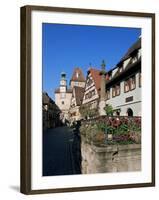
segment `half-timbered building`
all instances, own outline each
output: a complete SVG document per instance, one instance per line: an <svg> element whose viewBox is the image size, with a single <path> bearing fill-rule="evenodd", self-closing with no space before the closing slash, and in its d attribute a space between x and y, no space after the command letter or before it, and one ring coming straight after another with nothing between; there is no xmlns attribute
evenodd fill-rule
<svg viewBox="0 0 159 200"><path fill-rule="evenodd" d="M137 42L132 45L128 50L124 56L118 63L116 67L109 72L108 73L108 79L109 79L106 83L106 104L109 104L113 106L115 116L116 115L120 115L137 116L141 116L141 38L139 38Z"/></svg>
<svg viewBox="0 0 159 200"><path fill-rule="evenodd" d="M95 115L103 115L107 113L100 111L107 105L111 105L113 109L114 115L119 115L126 116L124 115L133 116L141 116L141 38L139 38L128 50L121 60L117 64L114 68L106 72L105 71L105 67L99 70L93 68L89 68L86 79L86 84L82 104L82 108L86 107L90 110L92 109L96 109ZM103 99L105 99L105 103L103 104ZM102 100L102 104L101 103Z"/></svg>
<svg viewBox="0 0 159 200"><path fill-rule="evenodd" d="M85 88L81 87L74 86L73 89L71 101L69 112L70 119L70 123L72 123L73 122L81 119L80 106L81 106L84 93L84 89Z"/></svg>

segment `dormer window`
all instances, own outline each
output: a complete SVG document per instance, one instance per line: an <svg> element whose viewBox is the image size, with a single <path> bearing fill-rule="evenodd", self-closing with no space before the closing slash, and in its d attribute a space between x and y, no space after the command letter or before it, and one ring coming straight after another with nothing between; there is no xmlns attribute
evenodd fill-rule
<svg viewBox="0 0 159 200"><path fill-rule="evenodd" d="M137 61L137 57L136 56L132 58L132 63L138 62Z"/></svg>
<svg viewBox="0 0 159 200"><path fill-rule="evenodd" d="M139 49L137 54L138 58L138 60L141 56L141 49Z"/></svg>
<svg viewBox="0 0 159 200"><path fill-rule="evenodd" d="M137 62L138 58L138 50L134 50L136 51L132 52L130 56L131 56L131 63L133 63Z"/></svg>
<svg viewBox="0 0 159 200"><path fill-rule="evenodd" d="M120 74L123 70L123 66L120 66L119 69Z"/></svg>

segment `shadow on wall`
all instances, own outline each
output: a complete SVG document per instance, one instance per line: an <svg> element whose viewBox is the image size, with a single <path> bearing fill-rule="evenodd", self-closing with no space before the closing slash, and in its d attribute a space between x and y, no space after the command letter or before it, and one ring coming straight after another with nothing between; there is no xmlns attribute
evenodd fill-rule
<svg viewBox="0 0 159 200"><path fill-rule="evenodd" d="M8 187L17 192L20 192L20 187L15 185L12 185Z"/></svg>

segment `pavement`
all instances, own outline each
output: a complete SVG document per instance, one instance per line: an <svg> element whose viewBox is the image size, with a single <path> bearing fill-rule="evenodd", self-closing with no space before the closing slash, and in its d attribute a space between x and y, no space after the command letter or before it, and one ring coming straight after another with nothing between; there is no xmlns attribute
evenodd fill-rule
<svg viewBox="0 0 159 200"><path fill-rule="evenodd" d="M65 175L81 174L80 164L81 162L80 145L80 139L79 135L70 128L66 126L62 126L64 127L59 127L51 129L49 129L43 133L43 176Z"/></svg>

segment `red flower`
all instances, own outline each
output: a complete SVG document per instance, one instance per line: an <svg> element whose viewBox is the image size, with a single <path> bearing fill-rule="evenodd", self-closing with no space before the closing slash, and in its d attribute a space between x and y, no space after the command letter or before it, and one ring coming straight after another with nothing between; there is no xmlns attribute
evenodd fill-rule
<svg viewBox="0 0 159 200"><path fill-rule="evenodd" d="M119 119L120 118L117 118L112 121L112 124L114 127L118 127L121 123Z"/></svg>

